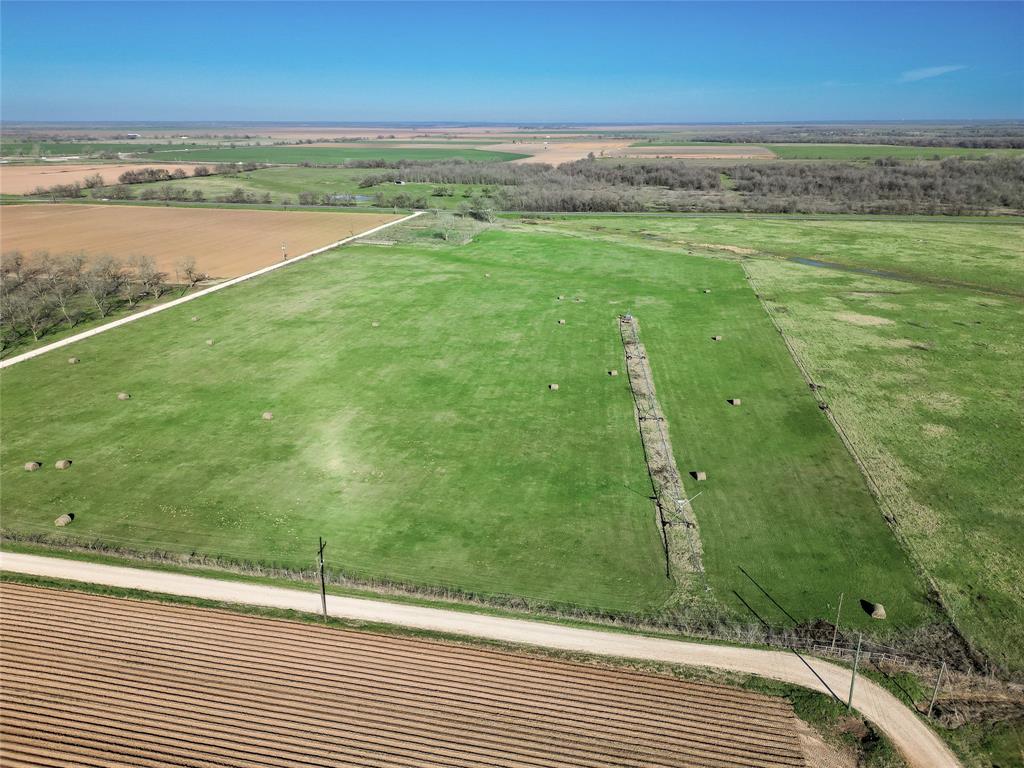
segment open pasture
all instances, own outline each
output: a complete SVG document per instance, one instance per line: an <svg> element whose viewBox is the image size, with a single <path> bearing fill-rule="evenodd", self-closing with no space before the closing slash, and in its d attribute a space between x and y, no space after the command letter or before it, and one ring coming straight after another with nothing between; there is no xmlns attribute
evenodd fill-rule
<svg viewBox="0 0 1024 768"><path fill-rule="evenodd" d="M154 167L150 165L135 163L94 164L62 164L20 165L0 164L0 194L13 194L22 195L32 193L39 187L48 188L55 185L80 184L88 178L98 174L102 177L106 185L116 184L120 175L126 171ZM191 165L183 162L180 166L191 174ZM168 166L167 171L173 171L177 166Z"/></svg>
<svg viewBox="0 0 1024 768"><path fill-rule="evenodd" d="M443 765L467 768L613 765L631 768L646 766L782 768L804 766L795 715L785 700L725 686L416 639L336 629L201 609L67 592L3 583L0 587L3 692L0 758L5 764L30 764L42 757L64 765L141 764L148 766L282 766L302 764L376 766Z"/></svg>
<svg viewBox="0 0 1024 768"><path fill-rule="evenodd" d="M283 243L288 254L294 256L337 241L395 219L394 215L382 214L288 211L232 210L225 209L84 205L6 205L0 212L3 228L0 243L3 252L20 251L28 256L41 250L52 254L81 252L90 257L109 255L123 260L133 256L148 256L154 259L158 268L173 276L183 258L194 258L197 267L211 277L224 278L242 275L281 260Z"/></svg>
<svg viewBox="0 0 1024 768"><path fill-rule="evenodd" d="M71 347L82 362L70 372L63 356L35 358L5 371L0 382L5 403L2 466L6 528L17 533L53 534L52 520L73 506L78 514L67 536L145 551L191 552L306 569L319 534L333 543L328 565L361 578L380 578L634 613L656 613L678 600L680 586L667 579L628 380L606 373L625 364L616 315L636 312L687 488L701 527L709 584L722 612L752 622L731 591L738 590L774 624L787 622L737 569L743 565L800 621L828 614L841 590L885 603L892 630L930 620L923 592L863 484L735 264L542 233L489 231L469 245L351 246ZM24 473L23 462L53 454L73 457L73 471ZM40 390L49 393L46 416L30 405ZM708 473L705 483L686 478L696 469ZM131 392L131 402L116 401L117 391ZM850 615L849 623L871 623L865 616ZM196 430L203 440L181 439Z"/></svg>
<svg viewBox="0 0 1024 768"><path fill-rule="evenodd" d="M175 161L214 162L252 162L276 164L299 164L303 163L331 165L361 160L410 161L433 161L457 159L478 162L500 162L524 157L522 153L470 148L406 148L363 146L340 146L322 147L278 145L274 146L216 147L178 148L156 149L148 158Z"/></svg>

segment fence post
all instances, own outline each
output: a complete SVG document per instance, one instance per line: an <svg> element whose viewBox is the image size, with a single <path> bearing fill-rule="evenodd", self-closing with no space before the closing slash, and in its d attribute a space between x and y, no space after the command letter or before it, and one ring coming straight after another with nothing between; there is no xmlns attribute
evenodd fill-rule
<svg viewBox="0 0 1024 768"><path fill-rule="evenodd" d="M927 712L926 717L930 718L932 713L933 707L936 700L942 677L945 670L945 662L943 661L938 674L929 706Z"/></svg>
<svg viewBox="0 0 1024 768"><path fill-rule="evenodd" d="M854 686L859 662L861 648L862 634L858 632L858 641L856 653L852 672L847 711L849 712L852 707L852 702L854 690Z"/></svg>
<svg viewBox="0 0 1024 768"><path fill-rule="evenodd" d="M838 604L836 621L834 625L834 631L830 650L834 652L837 636L839 622L844 594L845 593L841 592Z"/></svg>

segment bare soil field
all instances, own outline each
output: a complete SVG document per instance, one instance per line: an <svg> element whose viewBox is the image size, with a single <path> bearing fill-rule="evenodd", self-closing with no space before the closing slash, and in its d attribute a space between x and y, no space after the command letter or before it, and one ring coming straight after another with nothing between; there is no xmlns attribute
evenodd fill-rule
<svg viewBox="0 0 1024 768"><path fill-rule="evenodd" d="M594 139L575 141L563 141L559 135L558 141L552 140L534 139L521 142L490 145L486 149L493 151L527 153L532 156L509 161L513 163L543 163L554 165L586 158L591 151L595 156L619 156L630 144L631 140L600 140Z"/></svg>
<svg viewBox="0 0 1024 768"><path fill-rule="evenodd" d="M25 165L0 164L0 194L29 194L39 187L47 188L60 184L81 183L88 177L98 173L102 176L106 184L115 184L119 176L126 171L155 166L154 162L148 163L114 164L56 164L52 163ZM191 174L191 163L176 163L164 166L170 171L180 166Z"/></svg>
<svg viewBox="0 0 1024 768"><path fill-rule="evenodd" d="M136 601L6 583L0 585L1 680L0 761L7 765L272 766L310 765L407 766L804 766L794 714L782 700L723 686L417 639L372 634L187 607Z"/></svg>
<svg viewBox="0 0 1024 768"><path fill-rule="evenodd" d="M278 211L96 205L58 205L38 204L0 207L0 251L20 251L28 256L40 250L52 253L81 252L88 256L108 255L122 259L137 255L152 257L160 269L173 276L182 258L194 258L198 268L213 278L237 277L281 260L283 243L289 256L302 254L393 220L399 216L383 214L294 211Z"/></svg>
<svg viewBox="0 0 1024 768"><path fill-rule="evenodd" d="M631 147L619 156L628 157L651 158L694 159L744 159L767 160L776 159L776 154L764 147L746 145L733 147L725 146L663 146L653 145L649 147Z"/></svg>

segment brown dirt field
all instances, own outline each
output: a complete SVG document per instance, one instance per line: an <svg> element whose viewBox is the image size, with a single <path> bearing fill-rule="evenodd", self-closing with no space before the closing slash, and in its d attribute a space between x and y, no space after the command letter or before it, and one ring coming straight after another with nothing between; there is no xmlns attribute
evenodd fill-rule
<svg viewBox="0 0 1024 768"><path fill-rule="evenodd" d="M545 163L552 166L585 158L591 151L597 156L603 155L610 157L617 156L630 145L631 140L600 140L564 141L561 136L554 136L546 145L544 139L534 138L525 138L522 143L510 143L487 145L486 150L528 154L532 156L511 161L513 163Z"/></svg>
<svg viewBox="0 0 1024 768"><path fill-rule="evenodd" d="M108 164L58 164L52 163L33 165L22 165L0 164L0 194L27 194L32 192L38 187L50 187L60 184L70 184L83 181L87 177L99 172L107 184L115 184L120 175L127 170L151 167L160 167L172 171L179 166L191 175L191 163L152 163Z"/></svg>
<svg viewBox="0 0 1024 768"><path fill-rule="evenodd" d="M0 762L6 765L238 766L344 765L349 766L497 766L505 768L563 766L805 766L792 710L782 700L723 686L411 638L379 635L166 604L151 603L5 583L0 586Z"/></svg>
<svg viewBox="0 0 1024 768"><path fill-rule="evenodd" d="M396 215L382 214L298 211L275 211L104 205L35 204L0 207L0 248L1 252L20 251L28 255L38 251L84 253L88 256L108 255L121 259L136 255L152 256L160 269L173 276L179 262L186 257L194 258L199 269L212 277L227 278L245 274L281 260L281 243L286 243L289 256L296 256L396 219Z"/></svg>
<svg viewBox="0 0 1024 768"><path fill-rule="evenodd" d="M674 159L746 159L769 160L773 159L777 156L767 148L754 146L732 147L706 146L647 146L643 147L630 147L620 156L638 158L668 157Z"/></svg>

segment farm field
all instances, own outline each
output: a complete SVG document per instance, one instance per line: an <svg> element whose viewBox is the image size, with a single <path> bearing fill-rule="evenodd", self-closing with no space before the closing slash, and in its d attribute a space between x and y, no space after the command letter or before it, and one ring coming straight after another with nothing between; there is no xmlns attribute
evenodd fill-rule
<svg viewBox="0 0 1024 768"><path fill-rule="evenodd" d="M349 574L634 613L659 613L680 598L666 578L628 382L605 373L624 364L615 316L628 310L637 314L684 475L693 468L709 472L694 508L700 522L708 577L720 611L733 619L752 620L731 592L737 590L776 624L786 621L737 569L742 564L800 621L826 615L843 589L886 603L890 618L882 634L935 620L919 583L886 527L854 465L817 407L736 264L550 234L488 231L469 245L350 246L176 310L74 345L81 362L70 377L64 357L31 359L1 376L6 436L1 451L6 529L21 534L53 534L52 519L74 505L73 537L144 551L192 552L305 569L317 536L343 543L333 550L328 565ZM74 471L25 473L21 464L37 456L70 455ZM54 397L46 417L28 403L41 388ZM183 444L180 435L200 429L203 443ZM865 615L850 614L850 625L871 623ZM733 409L724 400L738 395L745 405ZM118 390L133 394L128 404L115 400Z"/></svg>
<svg viewBox="0 0 1024 768"><path fill-rule="evenodd" d="M24 195L32 192L39 187L50 187L55 185L81 183L87 178L97 174L102 176L106 184L116 184L119 176L126 171L152 167L144 164L108 164L96 163L90 164L0 165L0 194ZM192 168L187 164L182 164L183 169L190 172Z"/></svg>
<svg viewBox="0 0 1024 768"><path fill-rule="evenodd" d="M54 757L76 764L115 760L152 766L187 765L275 766L318 763L370 765L559 766L804 766L794 710L784 700L725 686L415 639L328 628L221 612L3 583L0 587L0 639L3 643L0 757L6 764Z"/></svg>
<svg viewBox="0 0 1024 768"><path fill-rule="evenodd" d="M883 492L888 510L915 557L935 581L963 631L1000 662L1016 669L1024 668L1024 658L1006 627L1024 623L1024 576L1017 555L1023 548L1020 500L1024 492L1019 471L1024 443L1024 420L1017 383L1023 379L1021 340L1024 336L1024 307L1019 296L1005 294L1022 286L1024 225L1007 223L860 221L798 221L726 219L645 219L604 218L590 220L590 235L604 240L690 250L717 259L742 259L761 291ZM897 269L911 279L893 280L788 262L785 257L805 254L852 266ZM977 291L941 285L950 278L978 284ZM581 221L563 225L580 234Z"/></svg>
<svg viewBox="0 0 1024 768"><path fill-rule="evenodd" d="M92 257L107 255L122 259L134 256L151 256L161 270L173 276L182 258L193 257L198 268L212 277L223 278L238 276L281 260L281 245L286 242L289 255L294 256L337 241L395 219L394 215L382 214L291 211L287 212L227 209L84 205L5 205L0 212L3 224L0 247L4 253L19 251L27 255L43 250L53 254L81 252Z"/></svg>
<svg viewBox="0 0 1024 768"><path fill-rule="evenodd" d="M520 153L498 152L485 149L413 148L367 147L312 147L304 146L252 146L233 148L158 149L152 153L151 158L176 161L213 162L250 162L292 164L308 163L315 164L341 164L354 160L417 161L432 161L458 159L476 162L499 162L518 159L524 155Z"/></svg>
<svg viewBox="0 0 1024 768"><path fill-rule="evenodd" d="M957 147L929 147L901 145L836 143L828 144L803 143L761 144L714 142L693 142L677 140L672 138L653 138L631 143L630 148L638 150L650 149L651 154L676 150L689 156L698 157L706 153L723 157L742 156L752 153L759 159L784 159L846 161L871 160L890 157L906 160L955 157L974 158L992 155L1021 156L1024 150Z"/></svg>

